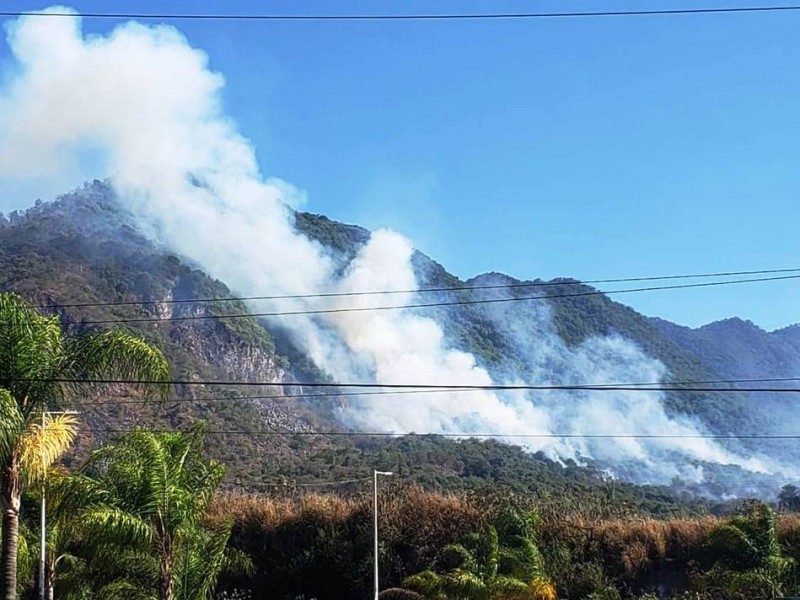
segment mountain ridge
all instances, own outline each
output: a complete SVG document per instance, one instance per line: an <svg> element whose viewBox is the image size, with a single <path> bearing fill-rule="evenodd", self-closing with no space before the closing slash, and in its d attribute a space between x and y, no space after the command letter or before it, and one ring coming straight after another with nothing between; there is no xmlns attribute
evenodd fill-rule
<svg viewBox="0 0 800 600"><path fill-rule="evenodd" d="M199 265L171 253L168 247L153 242L118 202L107 183L94 181L52 202L39 202L29 210L0 220L0 289L18 291L36 303L61 305L78 303L129 301L133 306L75 307L56 310L70 329L84 331L87 321L145 315L161 321L137 329L148 339L165 347L177 378L207 376L291 382L306 379L330 381L277 327L251 318L219 319L169 324L170 315L247 313L245 304L234 301L221 305L169 304L168 300L234 296L225 283L206 276ZM506 313L491 313L482 305L432 307L418 312L439 322L449 345L473 354L479 367L487 368L500 380L526 375L556 379L564 375L558 354L582 352L595 339L625 340L666 365L668 380L721 380L723 368L692 348L692 330L643 315L601 294L555 301L549 297L596 289L569 278L560 278L536 292L547 300L508 303ZM341 428L337 416L352 403L347 397L284 399L282 388L275 388L272 399L253 402L197 403L189 390L178 390L184 402L163 414L151 407L135 410L111 406L87 412L87 421L101 427L103 423L185 425L201 417L220 428L245 427L286 430L285 435L243 440L243 450L214 440L213 453L234 464L230 480L253 485L264 478L325 476L316 464L349 449L382 451L366 438L341 445L315 438L307 442L292 438L291 432L310 432ZM752 412L746 398L675 393L664 398L668 413L700 419L712 431L729 431L745 420L765 428L764 417ZM363 227L338 223L322 215L295 213L295 228L328 250L337 262L341 274L371 236ZM484 273L462 282L431 258L416 250L411 258L420 288L466 288L492 282L527 283L501 273ZM533 375L519 343L538 345L547 340L564 346L539 365L539 371ZM767 338L784 353L800 347L800 326L789 326ZM509 336L509 321L525 325L527 340ZM703 336L728 335L727 327L710 324ZM523 288L491 292L519 297L531 293ZM450 291L431 294L430 298L452 299ZM276 463L255 460L259 454L272 456ZM462 297L475 297L476 290L467 290ZM523 468L533 468L543 456ZM388 439L381 448L396 444Z"/></svg>

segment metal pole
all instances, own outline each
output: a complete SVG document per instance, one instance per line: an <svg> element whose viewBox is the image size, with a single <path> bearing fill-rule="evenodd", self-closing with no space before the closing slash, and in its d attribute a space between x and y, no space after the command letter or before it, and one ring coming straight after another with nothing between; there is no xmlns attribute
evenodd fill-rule
<svg viewBox="0 0 800 600"><path fill-rule="evenodd" d="M374 600L378 600L379 594L379 556L378 533L378 486L377 488L378 475L391 476L393 472L385 472L374 470L374 488L373 501L374 523Z"/></svg>
<svg viewBox="0 0 800 600"><path fill-rule="evenodd" d="M45 577L46 549L46 469L43 443L44 439L46 424L46 417L55 414L74 415L79 413L77 411L69 410L54 412L46 411L43 406L41 427L40 452L42 471L42 487L40 517L40 552L39 575L39 596L40 600L46 600Z"/></svg>
<svg viewBox="0 0 800 600"><path fill-rule="evenodd" d="M379 590L379 574L378 551L378 531L377 484L378 471L374 471L374 493L373 497L374 529L374 600L378 600Z"/></svg>
<svg viewBox="0 0 800 600"><path fill-rule="evenodd" d="M40 521L40 553L39 576L39 594L40 600L45 600L45 572L46 550L46 505L45 482L45 461L43 444L46 424L45 420L47 413L43 407L42 416L40 440L40 452L42 472L42 485L41 498Z"/></svg>

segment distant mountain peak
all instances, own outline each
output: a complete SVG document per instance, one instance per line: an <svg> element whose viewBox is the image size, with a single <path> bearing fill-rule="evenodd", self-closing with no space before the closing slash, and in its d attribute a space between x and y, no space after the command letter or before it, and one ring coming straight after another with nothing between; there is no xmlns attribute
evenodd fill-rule
<svg viewBox="0 0 800 600"><path fill-rule="evenodd" d="M766 331L752 321L747 319L743 319L735 316L709 323L698 328L700 330L710 330L733 329L741 331L756 331L762 333L766 333Z"/></svg>

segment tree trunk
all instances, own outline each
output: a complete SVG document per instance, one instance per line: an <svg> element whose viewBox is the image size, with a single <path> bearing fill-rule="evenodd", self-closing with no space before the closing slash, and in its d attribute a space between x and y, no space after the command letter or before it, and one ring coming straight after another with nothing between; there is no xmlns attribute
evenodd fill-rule
<svg viewBox="0 0 800 600"><path fill-rule="evenodd" d="M13 456L10 464L0 475L0 504L2 508L2 541L0 549L0 567L2 571L2 587L4 600L17 600L17 556L19 533L19 519L21 494L19 476L19 467L17 457Z"/></svg>
<svg viewBox="0 0 800 600"><path fill-rule="evenodd" d="M45 594L46 600L54 600L54 589L56 573L56 569L55 565L52 560L48 560L46 564L45 577Z"/></svg>
<svg viewBox="0 0 800 600"><path fill-rule="evenodd" d="M159 600L173 600L173 574L171 560L169 559L164 559L161 564L159 583Z"/></svg>

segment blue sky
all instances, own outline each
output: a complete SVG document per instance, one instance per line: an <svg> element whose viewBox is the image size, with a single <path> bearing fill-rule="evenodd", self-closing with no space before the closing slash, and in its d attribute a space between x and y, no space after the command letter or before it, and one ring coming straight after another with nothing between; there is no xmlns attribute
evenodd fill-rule
<svg viewBox="0 0 800 600"><path fill-rule="evenodd" d="M517 21L406 22L175 22L192 44L208 52L212 68L226 76L225 105L243 133L255 143L264 174L287 179L308 193L307 210L371 227L388 226L402 231L451 271L464 278L485 271L503 271L520 278L569 276L586 279L800 266L798 224L800 101L799 13ZM497 2L342 1L338 2L169 2L71 2L80 11L332 13L542 11L659 8L700 5L699 0L688 2ZM736 314L769 329L800 321L800 283L789 281L710 289L628 295L618 298L643 312L694 326ZM2 10L43 8L46 4L5 0ZM86 20L85 31L106 32L115 22Z"/></svg>

